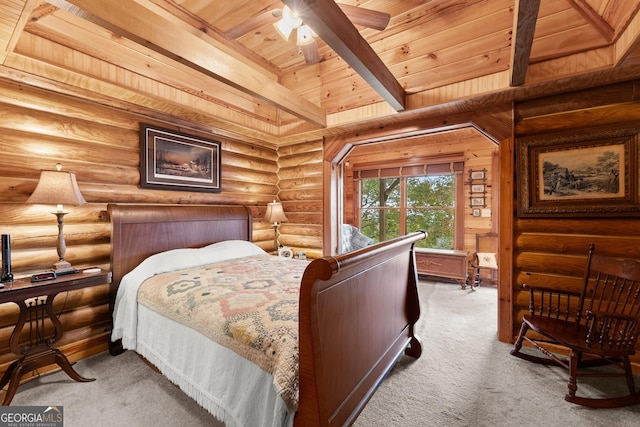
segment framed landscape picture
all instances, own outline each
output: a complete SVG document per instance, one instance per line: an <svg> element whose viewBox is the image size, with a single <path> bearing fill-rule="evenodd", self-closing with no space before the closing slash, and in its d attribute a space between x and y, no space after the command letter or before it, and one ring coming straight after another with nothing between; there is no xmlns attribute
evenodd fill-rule
<svg viewBox="0 0 640 427"><path fill-rule="evenodd" d="M516 140L518 159L518 216L633 216L640 215L640 209L638 189L638 145L640 126L621 128L598 128L590 132L557 134L523 138Z"/></svg>
<svg viewBox="0 0 640 427"><path fill-rule="evenodd" d="M221 147L220 142L141 124L140 133L140 187L171 190L210 192L221 192Z"/></svg>

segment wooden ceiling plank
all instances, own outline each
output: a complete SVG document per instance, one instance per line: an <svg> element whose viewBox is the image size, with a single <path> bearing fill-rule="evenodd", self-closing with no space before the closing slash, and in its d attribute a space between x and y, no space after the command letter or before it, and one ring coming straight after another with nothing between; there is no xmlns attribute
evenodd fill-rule
<svg viewBox="0 0 640 427"><path fill-rule="evenodd" d="M139 47L127 38L114 38L112 47L105 49L105 37L109 37L107 30L97 30L94 25L72 14L59 10L55 14L40 18L25 27L27 32L41 37L115 66L132 71L148 78L198 96L208 101L222 105L231 110L236 110L260 120L268 120L275 121L275 107L265 103L259 102L249 95L232 88L193 70L183 64L169 61L153 50L145 49L141 52L136 51ZM269 113L263 116L256 112L258 108L264 113Z"/></svg>
<svg viewBox="0 0 640 427"><path fill-rule="evenodd" d="M405 110L405 92L403 88L381 59L361 35L353 24L336 3L332 0L317 1L313 0L282 0L286 5L296 12L301 19L308 25L341 57L387 102L397 111Z"/></svg>
<svg viewBox="0 0 640 427"><path fill-rule="evenodd" d="M269 23L275 22L276 18L274 17L273 12L269 10L262 13L256 16L252 17L241 23L231 28L224 33L225 36L231 39L235 39L247 33L255 30Z"/></svg>
<svg viewBox="0 0 640 427"><path fill-rule="evenodd" d="M280 108L302 119L322 127L326 127L326 113L318 106L302 98L287 88L244 65L239 61L194 35L182 30L167 32L167 28L175 28L172 24L138 3L125 0L106 2L97 2L90 0L70 0L69 2L81 8L91 14L143 40L148 41L147 46L155 50L159 49L169 56L222 82Z"/></svg>
<svg viewBox="0 0 640 427"><path fill-rule="evenodd" d="M7 54L13 50L22 32L32 13L40 4L40 0L26 0L19 15L17 18L13 31L5 46L0 46L0 64L4 62ZM0 14L4 20L12 20L12 13L5 12Z"/></svg>
<svg viewBox="0 0 640 427"><path fill-rule="evenodd" d="M607 43L611 43L613 40L615 32L608 22L593 9L586 0L567 0L570 5L582 15L582 17L600 33Z"/></svg>
<svg viewBox="0 0 640 427"><path fill-rule="evenodd" d="M137 2L154 11L159 15L163 16L173 24L193 34L220 49L244 63L250 67L254 67L258 66L262 68L261 72L273 80L277 80L279 75L280 71L275 65L267 61L255 52L245 48L244 45L235 41L231 41L225 37L221 29L213 26L209 21L199 14L205 12L195 12L191 10L186 10L183 8L184 2L180 6L173 0L141 0ZM220 2L215 2L216 9L220 9ZM211 10L210 6L205 10ZM210 4L210 0L206 1Z"/></svg>
<svg viewBox="0 0 640 427"><path fill-rule="evenodd" d="M515 5L514 18L515 22L514 39L512 43L511 69L510 86L519 86L524 84L529 62L530 56L540 4L540 0L516 0Z"/></svg>

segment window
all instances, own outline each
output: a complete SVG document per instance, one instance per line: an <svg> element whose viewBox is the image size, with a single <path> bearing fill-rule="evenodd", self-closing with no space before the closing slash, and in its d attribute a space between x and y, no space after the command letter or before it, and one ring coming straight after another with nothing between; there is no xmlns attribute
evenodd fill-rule
<svg viewBox="0 0 640 427"><path fill-rule="evenodd" d="M367 236L378 242L391 239L400 235L401 223L400 219L401 201L401 195L400 188L401 178L386 179L382 178L380 179L366 179L361 181L361 231Z"/></svg>
<svg viewBox="0 0 640 427"><path fill-rule="evenodd" d="M410 232L418 230L427 230L428 234L426 241L419 242L418 246L442 249L453 249L455 245L455 174L413 177L406 178L407 196L406 230Z"/></svg>
<svg viewBox="0 0 640 427"><path fill-rule="evenodd" d="M460 221L456 221L457 216L463 215L463 203L456 203L456 198L462 195L462 180L460 176L463 168L462 161L446 165L429 165L429 170L426 166L419 168L406 168L404 172L405 176L383 176L387 175L403 175L404 168L392 168L384 170L362 170L356 175L359 180L359 208L360 226L362 233L378 242L388 240L418 230L428 231L428 238L417 242L417 246L421 247L443 249L454 249L456 245L456 237Z"/></svg>

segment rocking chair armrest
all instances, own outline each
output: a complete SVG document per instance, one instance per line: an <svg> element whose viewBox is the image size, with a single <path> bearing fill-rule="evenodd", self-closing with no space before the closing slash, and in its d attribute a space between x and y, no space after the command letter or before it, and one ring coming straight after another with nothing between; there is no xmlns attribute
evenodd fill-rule
<svg viewBox="0 0 640 427"><path fill-rule="evenodd" d="M586 310L586 319L589 320L594 320L594 321L606 319L616 320L620 320L628 322L633 322L640 323L640 319L638 316L634 316L621 314L615 314L604 311L592 310Z"/></svg>
<svg viewBox="0 0 640 427"><path fill-rule="evenodd" d="M615 314L604 312L587 310L586 315L586 319L588 330L586 337L589 346L597 342L613 343L617 349L634 349L639 335L639 325L640 317L621 314Z"/></svg>
<svg viewBox="0 0 640 427"><path fill-rule="evenodd" d="M537 285L529 285L523 282L522 289L534 292L541 292L557 294L578 297L582 296L580 292L561 289L554 287L549 287Z"/></svg>
<svg viewBox="0 0 640 427"><path fill-rule="evenodd" d="M587 310L586 315L587 324L589 328L589 332L586 336L594 336L594 332L599 335L604 334L612 337L620 334L634 342L638 339L638 330L640 319L636 316L631 316L624 314L615 314L602 311L595 311Z"/></svg>

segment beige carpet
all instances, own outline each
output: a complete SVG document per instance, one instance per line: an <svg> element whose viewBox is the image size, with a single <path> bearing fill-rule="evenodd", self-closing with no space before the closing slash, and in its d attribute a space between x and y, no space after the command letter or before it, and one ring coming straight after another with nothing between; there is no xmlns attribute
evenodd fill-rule
<svg viewBox="0 0 640 427"><path fill-rule="evenodd" d="M409 358L402 359L373 397L356 422L357 427L490 426L640 426L640 405L629 408L597 410L576 406L562 400L566 390L566 372L561 369L532 364L509 355L510 345L496 341L496 289L480 287L477 291L462 290L455 284L421 283L419 289L423 315L416 328L423 341L423 356L415 361ZM133 353L127 352L114 358L104 353L79 362L75 368L83 375L96 377L97 381L90 383L75 383L63 373L49 374L20 387L12 405L60 405L64 407L65 427L136 426L223 426L163 377L152 370ZM609 387L594 379L591 383L579 385L579 391L596 394Z"/></svg>

